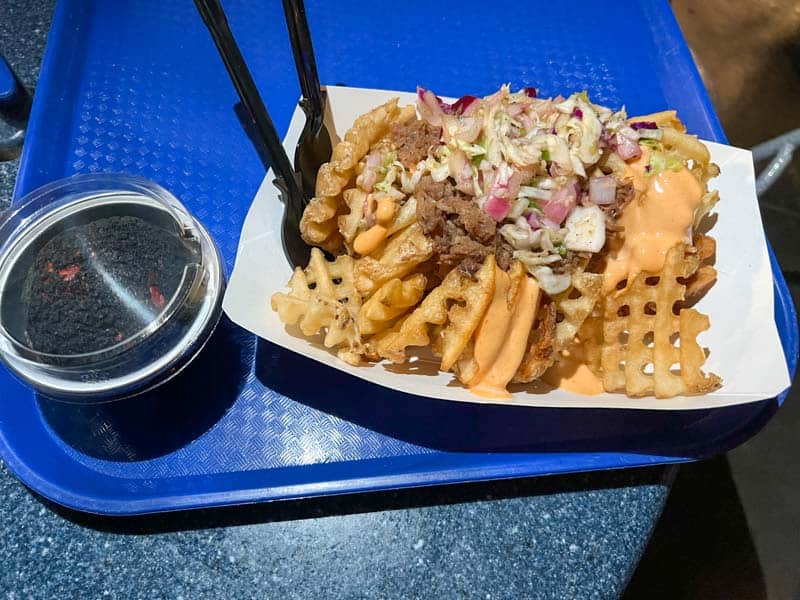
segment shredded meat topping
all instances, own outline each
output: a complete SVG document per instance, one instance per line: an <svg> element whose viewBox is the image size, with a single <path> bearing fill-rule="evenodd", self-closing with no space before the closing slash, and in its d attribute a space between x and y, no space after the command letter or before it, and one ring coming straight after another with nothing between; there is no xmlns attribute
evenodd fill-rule
<svg viewBox="0 0 800 600"><path fill-rule="evenodd" d="M421 161L426 159L431 148L439 144L440 138L440 129L432 126L423 120L413 120L404 124L392 124L391 129L391 138L397 153L397 158L407 169L412 170Z"/></svg>
<svg viewBox="0 0 800 600"><path fill-rule="evenodd" d="M623 209L635 196L635 191L631 180L626 180L622 183L616 186L615 201L611 204L599 207L605 212L607 228L611 231L619 231L621 228L616 222Z"/></svg>
<svg viewBox="0 0 800 600"><path fill-rule="evenodd" d="M552 268L553 272L557 274L570 274L583 263L588 261L591 257L591 253L580 252L576 252L568 250L560 262L553 263Z"/></svg>
<svg viewBox="0 0 800 600"><path fill-rule="evenodd" d="M424 232L434 242L434 250L440 262L452 268L457 267L471 274L477 272L486 257L491 254L495 254L498 246L503 244L497 240L496 225L493 219L482 210L472 198L459 191L449 179L437 183L428 175L422 177L416 190L417 206L417 218ZM510 265L511 248L503 248L503 261Z"/></svg>

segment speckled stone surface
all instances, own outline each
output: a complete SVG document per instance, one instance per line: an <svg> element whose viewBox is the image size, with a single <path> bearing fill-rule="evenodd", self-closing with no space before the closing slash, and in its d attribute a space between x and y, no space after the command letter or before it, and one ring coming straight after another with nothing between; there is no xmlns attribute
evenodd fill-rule
<svg viewBox="0 0 800 600"><path fill-rule="evenodd" d="M667 492L664 468L372 494L115 520L69 512L39 501L2 469L0 473L0 536L0 588L22 597L193 598L197 597L378 598L614 598L621 592L657 518Z"/></svg>
<svg viewBox="0 0 800 600"><path fill-rule="evenodd" d="M96 597L125 598L266 597L543 598L611 598L619 595L633 570L667 497L674 469L656 468L412 490L123 519L112 519L74 513L48 503L27 490L0 463L0 588L9 598ZM0 0L0 49L29 88L35 85L53 3L49 0ZM0 209L9 202L19 162L0 163Z"/></svg>

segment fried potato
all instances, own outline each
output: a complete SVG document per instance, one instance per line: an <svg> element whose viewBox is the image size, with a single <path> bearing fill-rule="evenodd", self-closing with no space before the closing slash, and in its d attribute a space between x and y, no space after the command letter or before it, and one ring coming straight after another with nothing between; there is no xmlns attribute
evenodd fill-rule
<svg viewBox="0 0 800 600"><path fill-rule="evenodd" d="M530 382L541 377L548 368L554 364L557 356L556 349L557 326L556 321L557 312L556 305L553 302L540 306L537 321L532 329L529 337L527 349L520 365L512 380L513 382L524 383Z"/></svg>
<svg viewBox="0 0 800 600"><path fill-rule="evenodd" d="M716 241L711 236L700 234L694 234L692 250L698 263L697 270L683 281L686 287L684 300L678 304L679 308L690 308L700 300L713 286L717 278L717 272L713 265L716 258Z"/></svg>
<svg viewBox="0 0 800 600"><path fill-rule="evenodd" d="M474 351L473 340L470 341L452 365L453 370L462 383L468 384L478 372L478 365L474 357ZM521 261L515 261L511 266L508 272L509 280L509 284L505 299L507 306L513 307L519 290L523 280L527 276L527 272ZM443 349L438 353L435 341L433 350L439 354L443 354ZM444 346L443 341L439 345Z"/></svg>
<svg viewBox="0 0 800 600"><path fill-rule="evenodd" d="M349 212L338 217L338 227L349 253L353 254L357 253L354 247L355 241L359 234L367 230L362 227L363 220L369 204L369 211L375 214L377 202L375 197L380 198L381 194L369 194L358 188L351 188L343 192L343 199L349 208ZM384 241L396 233L408 227L417 221L416 212L416 199L412 197L406 200L395 212L390 221L380 225L385 229L384 238L376 243L378 249ZM374 254L374 250L368 253Z"/></svg>
<svg viewBox="0 0 800 600"><path fill-rule="evenodd" d="M393 220L387 227L387 236L391 236L396 233L408 227L417 221L416 211L417 205L416 198L410 197L405 202L397 211Z"/></svg>
<svg viewBox="0 0 800 600"><path fill-rule="evenodd" d="M677 111L673 110L667 110L654 113L627 118L629 123L642 122L654 122L661 127L670 127L682 133L686 131L686 128L677 116Z"/></svg>
<svg viewBox="0 0 800 600"><path fill-rule="evenodd" d="M331 252L339 252L343 239L337 228L337 216L344 213L347 207L341 194L353 178L355 166L368 151L371 145L388 132L392 122L397 118L404 117L405 113L397 107L398 99L395 98L357 118L353 125L346 133L343 140L334 146L330 161L322 165L317 174L314 197L306 208L300 222L301 235L306 242L312 245L320 246Z"/></svg>
<svg viewBox="0 0 800 600"><path fill-rule="evenodd" d="M710 163L710 154L708 149L703 143L698 140L697 136L686 134L670 127L662 128L662 144L668 149L673 150L685 157L704 167Z"/></svg>
<svg viewBox="0 0 800 600"><path fill-rule="evenodd" d="M719 194L717 190L713 190L705 193L702 197L700 204L695 210L693 222L693 227L698 228L702 220L713 208L719 200Z"/></svg>
<svg viewBox="0 0 800 600"><path fill-rule="evenodd" d="M572 276L571 287L552 298L558 315L563 318L556 323L555 342L556 349L560 351L569 347L573 342L585 319L591 314L602 291L603 281L603 274L586 273L583 269L578 269Z"/></svg>
<svg viewBox="0 0 800 600"><path fill-rule="evenodd" d="M697 394L706 393L720 387L720 378L713 374L705 375L700 368L706 359L703 350L696 342L696 336L708 326L708 318L692 309L681 309L677 315L673 307L685 299L685 286L678 281L687 278L697 270L699 262L696 254L689 252L686 245L678 244L668 252L663 270L656 274L641 273L625 289L605 298L601 361L603 386L609 392L623 391L631 396L640 396L652 393L658 398L666 398L681 394ZM673 341L680 343L678 348L673 345Z"/></svg>
<svg viewBox="0 0 800 600"><path fill-rule="evenodd" d="M400 364L406 360L405 350L411 346L426 346L431 343L429 327L433 325L445 326L439 331L441 343L442 369L449 370L457 358L461 355L471 338L490 302L494 291L495 260L493 254L486 259L474 278L457 269L453 269L438 287L431 291L417 308L390 330L379 335L371 345L379 356Z"/></svg>
<svg viewBox="0 0 800 600"><path fill-rule="evenodd" d="M341 246L342 239L337 229L336 215L338 210L338 197L319 196L312 199L306 207L301 218L300 226L302 238L308 243L319 246L332 253L337 253Z"/></svg>
<svg viewBox="0 0 800 600"><path fill-rule="evenodd" d="M365 207L368 200L368 194L359 188L349 188L343 192L342 196L345 203L349 209L348 213L338 217L337 221L339 230L346 244L351 247L352 243L358 232L359 225L364 217Z"/></svg>
<svg viewBox="0 0 800 600"><path fill-rule="evenodd" d="M528 337L525 353L511 381L518 382L529 382L541 376L553 363L555 359L554 342L556 326L556 310L553 303L540 304L537 315ZM478 373L478 365L474 356L474 343L471 339L458 358L452 366L454 372L462 383L468 385ZM508 304L513 304L520 286L527 275L526 270L521 263L517 261L512 266L509 272L510 283L507 298Z"/></svg>
<svg viewBox="0 0 800 600"><path fill-rule="evenodd" d="M433 255L433 244L424 234L419 224L415 223L389 239L386 245L373 255L363 257L357 260L355 268L355 281L356 289L365 297L371 295L380 285L394 278L401 278L408 274L418 265L422 263Z"/></svg>
<svg viewBox="0 0 800 600"><path fill-rule="evenodd" d="M417 273L404 280L398 278L392 279L381 286L363 305L358 314L357 323L360 334L363 336L376 334L388 328L396 318L406 313L409 309L418 304L425 292L426 280L424 275Z"/></svg>
<svg viewBox="0 0 800 600"><path fill-rule="evenodd" d="M297 266L288 284L289 293L274 293L271 299L271 308L277 312L282 322L291 325L298 324L302 333L309 337L325 331L323 343L327 348L339 348L338 357L350 364L359 364L362 350L360 336L356 326L356 319L360 306L360 298L355 289L353 278L354 260L348 256L338 256L334 262L327 261L320 249L312 248L309 264L305 270Z"/></svg>
<svg viewBox="0 0 800 600"><path fill-rule="evenodd" d="M603 323L602 312L597 306L591 315L587 317L579 331L577 337L582 348L582 355L586 364L595 376L602 378L601 356L603 348Z"/></svg>

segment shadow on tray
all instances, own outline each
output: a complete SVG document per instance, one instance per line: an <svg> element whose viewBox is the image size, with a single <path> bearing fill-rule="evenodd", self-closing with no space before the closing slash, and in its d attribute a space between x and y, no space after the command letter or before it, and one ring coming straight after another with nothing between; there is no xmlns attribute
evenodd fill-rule
<svg viewBox="0 0 800 600"><path fill-rule="evenodd" d="M79 451L99 459L127 462L151 459L179 449L200 436L217 423L234 402L245 380L245 376L252 363L253 336L239 329L224 316L207 345L186 369L172 380L152 391L132 398L96 405L81 405L64 403L36 396L42 414L51 429L64 441Z"/></svg>
<svg viewBox="0 0 800 600"><path fill-rule="evenodd" d="M256 375L264 385L306 406L329 413L375 432L421 446L452 452L621 452L683 457L701 457L721 453L741 443L760 429L778 408L774 400L718 409L687 411L663 411L539 408L462 403L414 396L367 382L259 339L256 352Z"/></svg>

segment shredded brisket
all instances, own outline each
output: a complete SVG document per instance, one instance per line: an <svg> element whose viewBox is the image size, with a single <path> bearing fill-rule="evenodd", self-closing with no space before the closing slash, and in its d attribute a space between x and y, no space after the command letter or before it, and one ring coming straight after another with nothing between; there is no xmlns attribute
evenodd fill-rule
<svg viewBox="0 0 800 600"><path fill-rule="evenodd" d="M426 159L431 148L439 144L440 136L440 129L432 126L423 120L412 120L404 124L392 124L391 129L391 137L399 161L407 168L411 170L421 161Z"/></svg>
<svg viewBox="0 0 800 600"><path fill-rule="evenodd" d="M417 218L424 232L434 242L434 250L438 257L439 262L451 268L458 267L468 273L473 274L479 269L485 258L501 249L502 261L508 266L510 262L510 248L505 248L496 235L496 222L480 208L473 198L457 190L451 180L447 179L441 182L436 182L427 174L420 181L415 194L417 199ZM498 252L498 264L501 259Z"/></svg>

